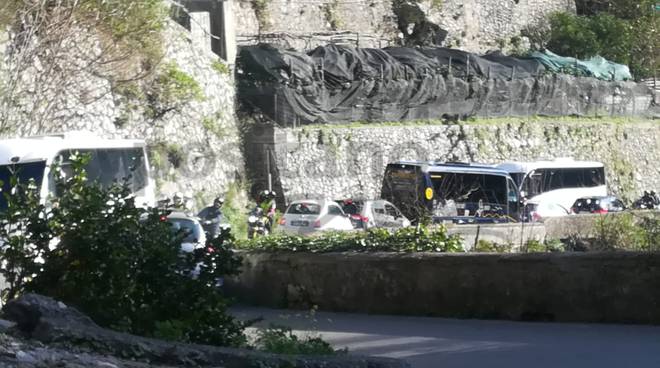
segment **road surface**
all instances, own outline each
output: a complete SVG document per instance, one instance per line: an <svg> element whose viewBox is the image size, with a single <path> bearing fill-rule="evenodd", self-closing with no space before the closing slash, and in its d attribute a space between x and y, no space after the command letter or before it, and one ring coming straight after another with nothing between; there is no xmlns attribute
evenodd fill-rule
<svg viewBox="0 0 660 368"><path fill-rule="evenodd" d="M660 367L660 327L633 325L576 324L442 319L442 318L388 316L282 310L250 307L235 307L230 311L239 319L265 317L256 327L262 327L274 324L288 326L303 334L319 334L337 348L347 347L352 354L371 355L404 359L416 368L524 367L553 368Z"/></svg>

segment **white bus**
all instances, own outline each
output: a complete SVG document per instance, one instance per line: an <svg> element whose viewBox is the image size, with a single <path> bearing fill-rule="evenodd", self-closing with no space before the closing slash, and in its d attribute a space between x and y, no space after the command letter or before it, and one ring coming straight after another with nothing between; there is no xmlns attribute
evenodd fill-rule
<svg viewBox="0 0 660 368"><path fill-rule="evenodd" d="M55 195L55 187L50 170L51 164L57 162L65 173L70 170L70 156L76 153L89 154L91 159L85 168L89 180L107 186L127 179L138 206L153 206L155 201L154 184L150 175L145 142L141 140L119 139L102 139L90 133L79 132L22 138L0 140L0 179L3 191L8 190L11 176L15 173L23 183L32 178L36 183L43 201L50 195ZM0 195L0 210L6 208L6 199Z"/></svg>
<svg viewBox="0 0 660 368"><path fill-rule="evenodd" d="M546 217L560 216L569 214L571 206L579 197L594 196L607 196L605 171L603 163L592 161L576 161L570 158L560 158L552 161L518 162L506 162L495 166L509 173L519 187L521 197L525 198L526 210L533 219L540 219Z"/></svg>

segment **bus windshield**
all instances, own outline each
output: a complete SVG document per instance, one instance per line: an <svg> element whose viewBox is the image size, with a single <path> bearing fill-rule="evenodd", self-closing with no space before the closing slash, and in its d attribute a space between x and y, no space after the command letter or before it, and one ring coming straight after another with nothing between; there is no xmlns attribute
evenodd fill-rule
<svg viewBox="0 0 660 368"><path fill-rule="evenodd" d="M542 168L531 171L525 178L520 189L525 192L527 197L531 198L537 195L553 190L568 188L587 188L601 186L605 185L605 175L603 166L594 168Z"/></svg>
<svg viewBox="0 0 660 368"><path fill-rule="evenodd" d="M90 162L84 167L89 181L95 182L103 187L107 188L115 184L121 184L125 181L134 193L139 191L146 187L148 179L148 174L144 157L144 153L142 148L114 148L110 149L84 149L68 150L60 153L62 160L61 166L63 171L67 174L71 174L70 157L74 154L90 154Z"/></svg>
<svg viewBox="0 0 660 368"><path fill-rule="evenodd" d="M19 183L26 184L33 178L38 193L40 191L44 175L46 165L46 161L35 161L33 162L20 163L9 165L0 165L0 177L2 192L0 195L0 211L7 209L7 202L4 193L9 193L11 189L10 182L13 175L18 179Z"/></svg>
<svg viewBox="0 0 660 368"><path fill-rule="evenodd" d="M468 216L473 215L478 212L489 211L503 211L507 205L507 185L506 176L483 173L432 172L431 171L430 176L434 188L435 194L439 200L438 207L446 207L450 203L458 209L457 215L462 216Z"/></svg>

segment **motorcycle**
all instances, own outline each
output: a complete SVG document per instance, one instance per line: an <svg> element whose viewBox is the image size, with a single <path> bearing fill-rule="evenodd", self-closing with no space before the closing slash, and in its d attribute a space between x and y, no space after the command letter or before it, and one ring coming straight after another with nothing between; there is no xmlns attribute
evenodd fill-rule
<svg viewBox="0 0 660 368"><path fill-rule="evenodd" d="M264 236L270 234L270 219L266 216L261 208L257 207L251 211L248 217L248 238L251 239L255 238L257 236Z"/></svg>
<svg viewBox="0 0 660 368"><path fill-rule="evenodd" d="M660 209L660 199L657 194L653 191L647 192L649 191L644 191L643 195L637 200L633 204L633 208L638 209Z"/></svg>
<svg viewBox="0 0 660 368"><path fill-rule="evenodd" d="M231 224L224 222L222 222L223 218L221 217L217 217L212 219L205 219L199 218L200 223L202 226L206 234L208 239L213 239L217 237L226 232L231 230Z"/></svg>

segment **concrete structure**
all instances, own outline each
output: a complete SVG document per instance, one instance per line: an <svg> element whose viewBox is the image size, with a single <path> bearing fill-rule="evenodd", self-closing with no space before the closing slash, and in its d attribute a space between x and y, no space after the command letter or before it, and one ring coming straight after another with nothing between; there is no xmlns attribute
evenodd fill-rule
<svg viewBox="0 0 660 368"><path fill-rule="evenodd" d="M210 43L210 49L216 54L232 65L233 64L237 53L236 49L235 16L233 12L234 2L230 0L184 0L179 3L186 9L179 9L176 18L179 23L193 33L193 39L204 48Z"/></svg>
<svg viewBox="0 0 660 368"><path fill-rule="evenodd" d="M488 319L637 323L660 324L660 254L624 252L589 253L494 254L367 253L245 253L241 275L227 282L227 292L243 302L262 306L306 309L316 305L320 310L333 311Z"/></svg>

